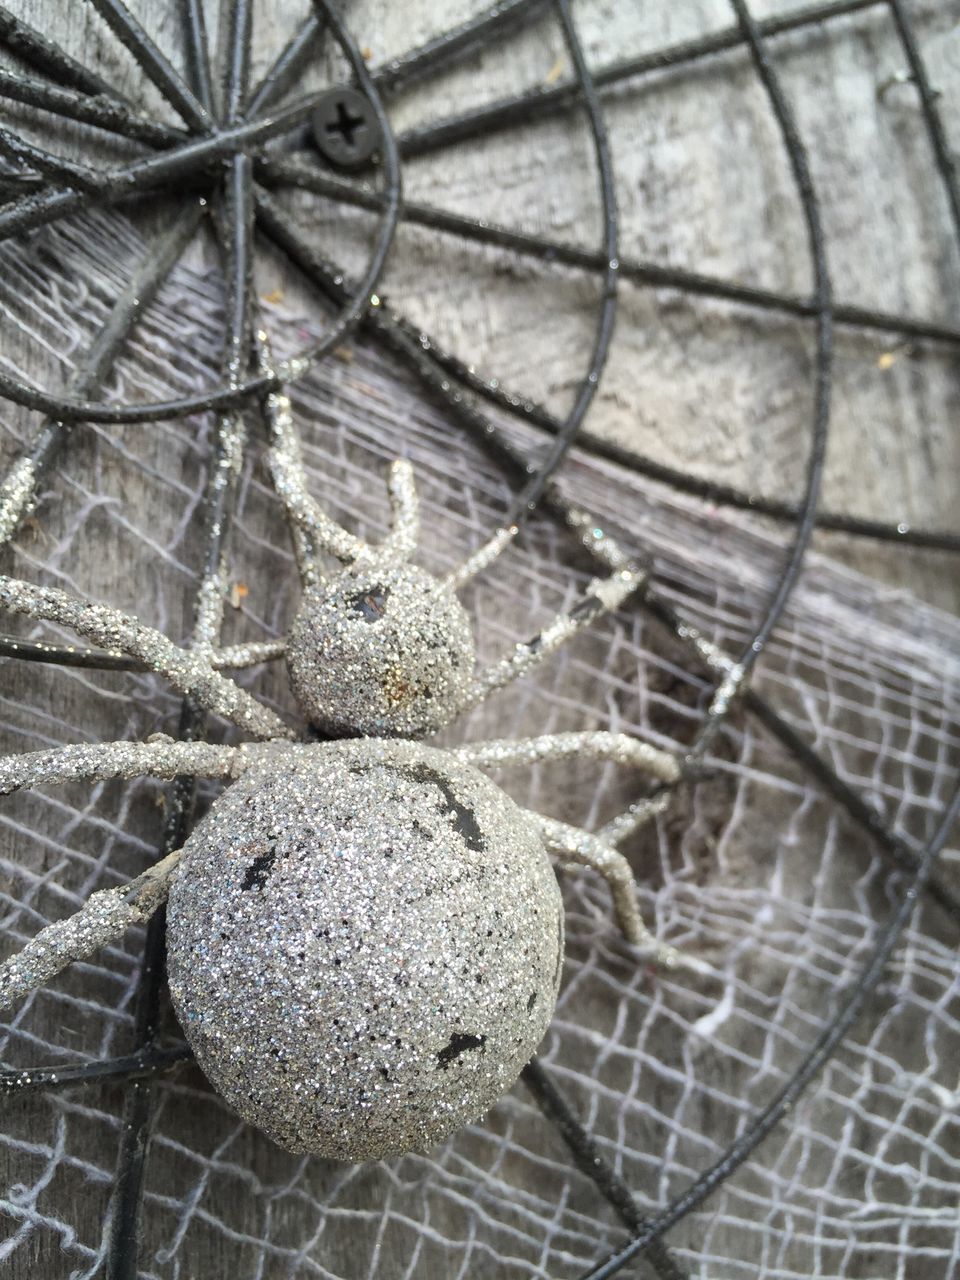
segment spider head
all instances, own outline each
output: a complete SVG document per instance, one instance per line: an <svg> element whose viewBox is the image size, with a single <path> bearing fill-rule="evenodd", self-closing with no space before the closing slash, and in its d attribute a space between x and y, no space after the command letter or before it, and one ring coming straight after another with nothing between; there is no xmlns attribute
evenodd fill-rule
<svg viewBox="0 0 960 1280"><path fill-rule="evenodd" d="M288 638L287 659L290 682L302 710L318 729L339 736L418 737L438 730L458 713L474 672L474 644L470 619L452 591L418 567L372 556L359 561L325 581L306 589Z"/></svg>

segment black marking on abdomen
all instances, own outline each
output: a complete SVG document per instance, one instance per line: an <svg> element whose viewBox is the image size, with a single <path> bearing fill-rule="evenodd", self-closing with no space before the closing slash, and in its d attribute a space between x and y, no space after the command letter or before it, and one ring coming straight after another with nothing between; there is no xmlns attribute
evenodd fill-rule
<svg viewBox="0 0 960 1280"><path fill-rule="evenodd" d="M248 867L241 888L244 892L255 888L263 890L277 857L276 844L272 842L268 849L263 853L256 856Z"/></svg>
<svg viewBox="0 0 960 1280"><path fill-rule="evenodd" d="M439 771L425 764L419 764L411 767L379 761L375 766L363 764L351 766L350 772L361 775L366 773L373 767L381 767L413 782L432 784L440 790L447 810L453 813L455 829L462 837L468 849L479 852L485 851L485 838L473 809L463 803L455 794L448 779Z"/></svg>
<svg viewBox="0 0 960 1280"><path fill-rule="evenodd" d="M445 1070L465 1052L477 1049L483 1050L487 1037L483 1035L454 1032L447 1046L438 1052L437 1057L439 1069Z"/></svg>
<svg viewBox="0 0 960 1280"><path fill-rule="evenodd" d="M443 775L423 764L415 770L416 781L432 783L440 790L447 806L453 812L455 828L463 838L468 848L474 851L484 851L485 841L474 811L468 806L463 804L454 793L449 782Z"/></svg>

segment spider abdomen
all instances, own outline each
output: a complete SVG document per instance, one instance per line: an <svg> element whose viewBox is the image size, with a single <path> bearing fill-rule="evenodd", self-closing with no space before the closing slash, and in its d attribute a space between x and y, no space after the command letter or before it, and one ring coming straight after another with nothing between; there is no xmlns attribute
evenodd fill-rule
<svg viewBox="0 0 960 1280"><path fill-rule="evenodd" d="M441 728L458 713L473 677L474 645L470 620L453 592L423 570L409 564L393 565L378 562L373 566L354 566L305 591L288 640L287 659L291 685L303 712L323 731L343 736L418 737Z"/></svg>
<svg viewBox="0 0 960 1280"><path fill-rule="evenodd" d="M471 767L436 750L406 742L363 740L289 749L253 768L221 796L188 841L169 904L170 986L177 1012L202 1068L236 1110L286 1148L355 1161L429 1148L489 1109L512 1084L535 1050L552 1016L562 961L563 923L557 883L534 825L500 788Z"/></svg>

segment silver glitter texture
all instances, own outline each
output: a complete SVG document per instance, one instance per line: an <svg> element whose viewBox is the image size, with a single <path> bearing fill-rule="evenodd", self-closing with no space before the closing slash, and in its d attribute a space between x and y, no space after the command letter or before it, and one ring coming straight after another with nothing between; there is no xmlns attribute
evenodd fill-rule
<svg viewBox="0 0 960 1280"><path fill-rule="evenodd" d="M300 707L314 725L329 733L347 736L417 737L436 731L455 717L465 703L474 677L474 640L468 616L452 591L420 568L380 555L345 569L328 581L306 589L288 639L287 660L291 685Z"/></svg>
<svg viewBox="0 0 960 1280"><path fill-rule="evenodd" d="M534 822L502 790L465 761L409 741L359 741L284 748L253 766L219 798L187 842L169 901L169 975L175 1008L201 1067L239 1113L287 1149L355 1162L429 1148L488 1110L511 1085L534 1052L553 1013L563 956L563 918L556 880Z"/></svg>
<svg viewBox="0 0 960 1280"><path fill-rule="evenodd" d="M0 485L0 546L9 542L24 516L35 499L36 477L36 466L32 459L27 456L22 456L14 461Z"/></svg>
<svg viewBox="0 0 960 1280"><path fill-rule="evenodd" d="M301 447L288 396L274 391L263 402L271 443L267 456L275 489L283 504L293 540L304 596L288 640L288 668L293 691L302 710L320 728L335 735L417 737L435 732L495 690L526 674L603 612L613 611L645 582L645 571L631 564L614 539L578 508L571 508L567 519L584 544L601 557L612 571L607 579L593 581L581 602L491 668L473 676L474 644L470 625L454 593L494 563L519 535L516 524L501 528L441 582L408 565L419 544L419 506L412 465L403 458L393 462L386 481L392 514L390 532L378 546L371 546L336 523L309 493ZM260 369L267 376L276 376L266 334L258 333ZM347 566L327 581L318 559L320 552Z"/></svg>
<svg viewBox="0 0 960 1280"><path fill-rule="evenodd" d="M86 601L59 589L39 586L6 576L0 576L0 607L37 620L48 620L71 628L97 645L136 657L152 670L164 675L178 691L197 700L203 707L221 715L255 736L268 739L293 737L292 732L277 715L236 684L213 669L208 655L179 648L162 634L134 617L107 606Z"/></svg>
<svg viewBox="0 0 960 1280"><path fill-rule="evenodd" d="M90 895L82 910L67 918L50 924L0 967L0 1009L5 1009L52 978L72 961L86 958L107 945L133 925L147 921L166 896L170 878L179 861L180 852L176 850L122 888L97 891Z"/></svg>

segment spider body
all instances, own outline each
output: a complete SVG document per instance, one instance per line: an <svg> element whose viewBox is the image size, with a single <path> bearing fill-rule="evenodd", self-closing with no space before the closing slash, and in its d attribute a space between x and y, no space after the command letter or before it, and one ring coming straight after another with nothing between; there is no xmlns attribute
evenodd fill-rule
<svg viewBox="0 0 960 1280"><path fill-rule="evenodd" d="M0 967L0 1007L8 1005L150 916L170 892L170 988L186 1035L206 1073L238 1111L284 1146L357 1161L430 1146L493 1105L531 1057L551 1018L562 963L563 932L558 891L546 854L592 868L606 879L622 933L672 967L680 957L655 942L642 923L632 871L615 846L654 810L640 802L596 835L519 807L478 769L588 756L643 769L668 786L682 777L676 756L624 735L591 731L482 743L442 751L412 742L526 672L641 585L644 576L583 512L570 522L608 560L610 577L592 582L581 602L485 671L475 671L472 627L454 592L510 545L517 528L504 528L444 580L411 565L418 529L416 495L409 463L394 463L388 484L394 519L385 541L372 548L331 520L308 494L287 397L273 392L266 399L272 478L287 512L303 588L302 602L287 640L215 649L205 621L192 648L183 649L136 618L54 589L0 576L0 606L66 626L166 677L177 690L260 741L233 747L169 739L77 745L0 759L0 792L76 779L205 776L232 782L186 842L123 888L97 891L75 915L49 925ZM285 656L294 693L305 716L339 741L304 744L288 723L220 670ZM213 616L222 605L220 581L205 596ZM320 565L321 552L341 562L333 573Z"/></svg>
<svg viewBox="0 0 960 1280"><path fill-rule="evenodd" d="M275 740L236 747L169 739L73 746L0 758L0 793L65 781L191 774L231 781L185 844L122 888L96 891L76 914L46 927L0 967L0 1009L33 991L74 960L89 956L153 913L169 893L169 985L184 1032L211 1081L240 1114L287 1148L355 1161L429 1147L493 1106L532 1055L553 1014L564 951L560 897L547 855L592 868L606 879L622 932L671 967L678 953L657 945L642 923L630 866L609 841L518 806L479 769L590 756L644 769L666 783L680 779L677 759L626 735L586 732L482 743L445 751L398 739L356 739L307 744Z"/></svg>
<svg viewBox="0 0 960 1280"><path fill-rule="evenodd" d="M238 1112L288 1149L354 1161L428 1148L489 1109L513 1083L543 1037L554 1008L563 955L563 919L557 882L535 822L478 769L441 751L403 741L357 740L286 750L253 766L219 798L186 843L168 907L170 988L180 1022L205 1073Z"/></svg>
<svg viewBox="0 0 960 1280"><path fill-rule="evenodd" d="M303 713L320 731L337 736L417 737L435 731L453 719L464 702L473 679L475 661L473 633L469 617L451 589L419 567L372 555L306 588L287 640L286 657L291 686Z"/></svg>

